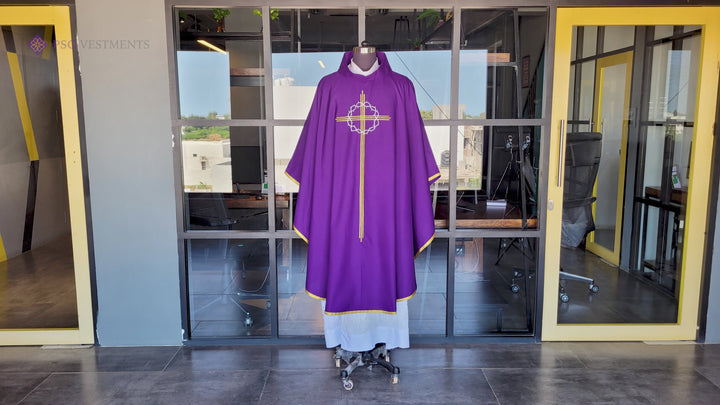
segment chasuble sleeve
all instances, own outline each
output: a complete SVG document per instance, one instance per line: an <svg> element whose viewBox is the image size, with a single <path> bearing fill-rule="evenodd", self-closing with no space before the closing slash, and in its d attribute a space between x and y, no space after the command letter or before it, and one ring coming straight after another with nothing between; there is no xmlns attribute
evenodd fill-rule
<svg viewBox="0 0 720 405"><path fill-rule="evenodd" d="M413 241L415 258L431 243L435 236L434 214L429 186L440 177L439 171L417 103L416 94L411 81L407 79L405 102L406 107L407 125L412 134L409 133L412 177L412 188L413 210L412 214L413 228Z"/></svg>
<svg viewBox="0 0 720 405"><path fill-rule="evenodd" d="M323 131L324 124L321 117L323 113L323 96L326 85L325 80L321 80L316 91L315 96L294 152L288 164L285 174L299 186L298 199L293 227L297 234L308 244L311 232L310 225L313 197L317 179L313 174L316 169L316 158L319 133Z"/></svg>

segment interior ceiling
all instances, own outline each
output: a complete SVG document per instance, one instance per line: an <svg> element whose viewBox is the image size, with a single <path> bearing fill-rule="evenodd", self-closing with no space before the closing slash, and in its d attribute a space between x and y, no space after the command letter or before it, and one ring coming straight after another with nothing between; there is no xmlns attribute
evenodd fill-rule
<svg viewBox="0 0 720 405"><path fill-rule="evenodd" d="M287 32L300 20L302 26L300 32L304 45L321 37L325 41L338 40L329 37L339 35L338 32L348 32L353 31L348 25L348 18L357 19L357 9L280 9L280 15L278 19L271 21L273 33ZM425 9L366 9L368 31L372 29L372 34L368 33L368 38L376 38L376 42L392 42L399 30L411 37L420 37L433 32L433 27L427 27L428 21L418 21L418 17ZM473 42L479 41L483 36L496 37L495 30L506 30L508 22L512 28L512 9L464 9L462 33L465 39L474 38ZM179 32L204 32L211 33L216 31L217 23L214 19L212 9L179 9ZM531 16L546 16L546 9L518 9L520 18ZM449 43L451 32L451 24L434 32L435 38ZM446 9L438 9L442 20L448 15ZM252 8L230 9L252 14ZM202 49L188 43L183 45L184 49ZM422 35L417 33L420 25L424 26ZM291 10L300 12L299 20L297 14L292 14ZM387 44L374 43L374 45L382 46Z"/></svg>

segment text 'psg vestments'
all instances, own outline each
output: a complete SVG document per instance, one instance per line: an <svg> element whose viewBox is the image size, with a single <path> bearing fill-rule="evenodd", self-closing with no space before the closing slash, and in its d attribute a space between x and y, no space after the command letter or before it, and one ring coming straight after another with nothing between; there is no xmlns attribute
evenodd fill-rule
<svg viewBox="0 0 720 405"><path fill-rule="evenodd" d="M434 222L429 187L440 175L427 138L411 81L391 70L384 53L377 52L379 69L368 76L352 74L348 68L353 52L346 52L338 71L323 78L319 83L311 109L286 173L300 185L293 227L308 244L308 257L306 289L311 296L326 300L325 313L330 314L361 312L396 313L396 301L410 298L416 291L414 257L430 243L434 236Z"/></svg>

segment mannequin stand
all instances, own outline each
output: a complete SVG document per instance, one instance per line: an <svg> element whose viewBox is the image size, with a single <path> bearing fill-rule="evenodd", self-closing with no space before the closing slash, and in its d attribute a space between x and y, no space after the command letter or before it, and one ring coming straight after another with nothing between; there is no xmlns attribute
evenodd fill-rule
<svg viewBox="0 0 720 405"><path fill-rule="evenodd" d="M348 364L345 368L341 370L340 376L342 380L344 388L349 391L353 389L354 384L349 375L359 366L367 366L371 371L374 366L378 365L388 370L391 374L391 384L398 384L400 369L389 362L389 351L384 344L378 344L373 351L355 352L346 351L339 347L336 348L336 352L334 357L336 367L340 368L342 363Z"/></svg>

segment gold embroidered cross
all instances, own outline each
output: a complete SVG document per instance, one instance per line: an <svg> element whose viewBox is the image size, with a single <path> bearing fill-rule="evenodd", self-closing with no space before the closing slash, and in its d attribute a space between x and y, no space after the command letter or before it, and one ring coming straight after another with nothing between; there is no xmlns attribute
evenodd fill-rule
<svg viewBox="0 0 720 405"><path fill-rule="evenodd" d="M381 121L388 121L392 118L387 115L380 115L376 107L367 102L365 96L364 91L361 91L360 100L359 102L351 106L346 116L336 117L336 122L347 122L352 131L361 134L360 145L360 173L359 196L359 238L362 243L364 235L364 193L365 151L365 135L376 129ZM372 121L372 125L368 130L366 127L366 121ZM359 107L361 115L352 115ZM354 124L355 120L360 122L360 129ZM371 115L366 115L366 108L371 111Z"/></svg>

